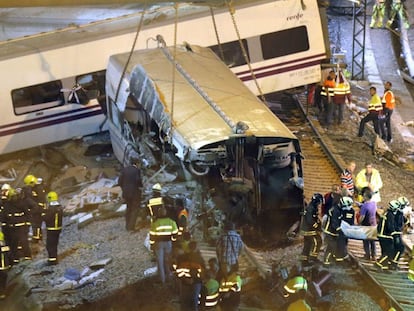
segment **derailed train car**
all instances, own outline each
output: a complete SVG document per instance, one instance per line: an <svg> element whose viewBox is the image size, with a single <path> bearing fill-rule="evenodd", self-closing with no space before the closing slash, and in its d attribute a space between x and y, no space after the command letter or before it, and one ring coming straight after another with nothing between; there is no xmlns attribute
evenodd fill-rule
<svg viewBox="0 0 414 311"><path fill-rule="evenodd" d="M214 187L224 201L222 208L226 211L226 217L244 223L260 223L263 229L267 224L278 231L285 232L299 219L299 211L304 206L301 186L302 170L300 145L296 137L209 48L187 45L167 47L159 36L160 44L158 48L135 51L111 56L106 73L106 86L108 110L108 126L115 155L123 164L133 157L140 157L148 166L157 167L167 162L170 170L182 172L181 178L197 180L206 191Z"/></svg>

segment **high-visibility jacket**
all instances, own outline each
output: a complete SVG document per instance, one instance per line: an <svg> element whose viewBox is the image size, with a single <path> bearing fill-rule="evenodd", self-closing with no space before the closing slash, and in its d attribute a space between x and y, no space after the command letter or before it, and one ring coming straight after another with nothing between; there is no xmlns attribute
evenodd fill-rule
<svg viewBox="0 0 414 311"><path fill-rule="evenodd" d="M380 219L377 226L377 237L380 238L393 239L393 234L395 230L394 221L394 217L393 213L389 210L387 212L380 216Z"/></svg>
<svg viewBox="0 0 414 311"><path fill-rule="evenodd" d="M204 283L205 293L204 303L204 307L213 307L217 305L219 300L219 288L220 286L218 281L212 278L210 278Z"/></svg>
<svg viewBox="0 0 414 311"><path fill-rule="evenodd" d="M4 236L4 235L1 231L0 234L0 271L6 271L10 269L11 267L9 258L9 254L10 250L9 246L5 245Z"/></svg>
<svg viewBox="0 0 414 311"><path fill-rule="evenodd" d="M158 216L157 213L159 208L163 206L163 198L161 197L155 197L150 199L148 204L147 205L150 215L152 219L156 218Z"/></svg>
<svg viewBox="0 0 414 311"><path fill-rule="evenodd" d="M381 99L378 94L374 94L371 98L368 104L368 111L371 112L379 113L383 110L383 106L381 100Z"/></svg>
<svg viewBox="0 0 414 311"><path fill-rule="evenodd" d="M177 216L178 230L178 236L182 236L183 233L187 226L188 220L188 212L186 208L184 208L180 210Z"/></svg>
<svg viewBox="0 0 414 311"><path fill-rule="evenodd" d="M372 174L369 182L367 179L366 174L366 169L364 168L356 175L355 182L355 187L360 191L366 187L370 184L372 188L373 189L371 189L373 193L372 200L376 202L380 202L381 201L381 197L379 191L383 186L383 183L380 174L378 170L374 168L372 170Z"/></svg>
<svg viewBox="0 0 414 311"><path fill-rule="evenodd" d="M325 225L324 223L323 231L324 233L329 235L335 237L339 236L339 232L341 229L341 221L343 217L342 212L338 205L339 204L337 204L330 208L327 214L327 219Z"/></svg>
<svg viewBox="0 0 414 311"><path fill-rule="evenodd" d="M156 243L156 242L165 241L175 241L177 237L178 229L175 221L170 218L166 217L162 218L159 218L154 221L151 223L150 236L150 244L152 245Z"/></svg>
<svg viewBox="0 0 414 311"><path fill-rule="evenodd" d="M332 97L333 99L334 94L335 84L335 80L327 80L329 79L325 80L323 85L321 89L320 95L323 96L328 97Z"/></svg>
<svg viewBox="0 0 414 311"><path fill-rule="evenodd" d="M388 109L393 110L395 107L395 98L393 93L391 90L387 90L384 94L382 98L382 101L383 107Z"/></svg>
<svg viewBox="0 0 414 311"><path fill-rule="evenodd" d="M45 215L45 220L46 226L48 231L58 231L62 229L63 213L63 208L58 201L53 201L48 204L48 206Z"/></svg>
<svg viewBox="0 0 414 311"><path fill-rule="evenodd" d="M239 274L238 274L234 272L228 276L222 279L220 283L220 285L219 292L223 294L230 292L232 292L236 293L241 291L242 285L242 280Z"/></svg>

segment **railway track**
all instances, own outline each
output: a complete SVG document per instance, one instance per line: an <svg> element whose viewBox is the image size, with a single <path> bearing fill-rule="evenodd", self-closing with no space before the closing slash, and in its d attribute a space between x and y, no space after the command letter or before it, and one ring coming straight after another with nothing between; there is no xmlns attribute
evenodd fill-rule
<svg viewBox="0 0 414 311"><path fill-rule="evenodd" d="M306 198L310 198L314 192L318 192L323 194L330 191L333 184L339 183L339 175L346 163L332 151L335 149L319 123L309 119L305 115L303 109L306 98L303 94L299 94L285 97L270 99L269 106L272 110L289 128L299 138L304 159L303 164L303 172L305 183L304 193ZM414 303L412 296L414 284L407 279L409 256L411 250L407 245L407 250L400 260L400 266L398 271L391 271L386 273L377 271L374 262L363 260L364 251L361 240L349 240L349 253L354 263L352 268L340 268L346 270L346 274L357 278L363 276L365 280L369 280L373 286L369 288L369 292L375 292L375 297L385 297L396 310L414 310ZM241 275L247 275L255 270L264 280L272 276L272 263L267 262L260 251L248 248L241 256L239 263ZM200 244L201 253L206 261L211 258L216 256L215 248L204 242ZM377 248L380 253L379 242ZM302 108L297 107L299 102Z"/></svg>
<svg viewBox="0 0 414 311"><path fill-rule="evenodd" d="M408 267L411 251L412 243L406 243L406 250L400 259L398 271L390 271L386 273L376 270L374 262L363 259L364 253L362 241L349 239L348 251L354 263L365 278L371 280L373 285L381 296L386 297L390 304L397 310L414 310L414 302L412 293L414 288L414 283L407 279ZM313 122L309 120L315 136L310 135L304 139L300 139L301 145L306 158L306 153L313 155L304 161L305 194L311 195L314 192L325 191L326 184L318 181L325 178L327 182L331 176L336 176L334 183L339 182L338 177L345 164L343 160L337 157L333 152L335 149L329 139L324 133L325 131L320 127L319 122ZM303 108L306 99L302 94L296 97L296 98ZM377 249L380 253L380 246L377 240ZM406 236L405 240L411 240L411 236ZM350 274L354 273L350 267Z"/></svg>

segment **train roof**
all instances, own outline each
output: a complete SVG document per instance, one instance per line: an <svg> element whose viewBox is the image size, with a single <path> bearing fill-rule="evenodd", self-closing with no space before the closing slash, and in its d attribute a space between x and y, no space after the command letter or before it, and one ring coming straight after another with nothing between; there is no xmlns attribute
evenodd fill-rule
<svg viewBox="0 0 414 311"><path fill-rule="evenodd" d="M130 78L129 90L147 110L151 116L167 134L171 128L173 138L194 150L225 141L235 134L238 125L244 124L249 127L244 135L263 138L268 143L286 142L297 139L293 134L271 111L267 106L256 97L210 49L198 46L180 46L175 49L171 48L164 49L160 48L136 51L132 55L127 68L127 74ZM121 72L129 56L129 52L111 56L110 66L117 67ZM173 62L165 54L166 49L168 54L175 55L175 59L178 64L173 72Z"/></svg>
<svg viewBox="0 0 414 311"><path fill-rule="evenodd" d="M138 24L142 15L142 11L136 13L120 16L92 22L85 24L80 24L72 23L64 27L50 31L25 36L2 41L0 41L0 61L27 55L39 53L46 51L73 45L85 43L106 38L117 35L121 35L136 32ZM154 5L145 10L143 27L157 27L161 25L166 25L174 23L175 17L175 10L174 5L168 4L163 5ZM181 3L178 7L178 16L180 21L188 19L191 19L210 14L209 6L203 5ZM269 0L258 1L252 0L241 0L237 2L237 6L253 6L264 2L268 2ZM143 3L143 10L146 8ZM221 9L225 10L226 6Z"/></svg>

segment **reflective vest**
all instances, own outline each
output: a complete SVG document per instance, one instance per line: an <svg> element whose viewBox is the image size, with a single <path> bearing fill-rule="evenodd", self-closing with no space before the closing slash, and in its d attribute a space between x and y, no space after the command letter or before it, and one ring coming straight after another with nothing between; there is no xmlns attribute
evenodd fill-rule
<svg viewBox="0 0 414 311"><path fill-rule="evenodd" d="M206 290L206 295L204 303L205 308L206 307L213 307L217 305L219 300L219 290L220 286L218 281L212 278L210 278L204 285L204 286Z"/></svg>
<svg viewBox="0 0 414 311"><path fill-rule="evenodd" d="M388 109L393 110L395 107L395 98L393 93L391 90L387 90L384 94L382 100L383 107Z"/></svg>
<svg viewBox="0 0 414 311"><path fill-rule="evenodd" d="M188 219L188 213L187 209L184 208L178 213L177 217L178 227L178 236L182 236L183 233L187 225Z"/></svg>
<svg viewBox="0 0 414 311"><path fill-rule="evenodd" d="M166 241L175 241L178 231L178 229L175 221L167 217L163 218L159 218L152 222L150 232L150 243L152 246L155 242Z"/></svg>
<svg viewBox="0 0 414 311"><path fill-rule="evenodd" d="M232 272L228 277L223 279L220 284L219 292L222 293L235 292L233 293L239 292L241 291L242 283L241 276L236 273Z"/></svg>
<svg viewBox="0 0 414 311"><path fill-rule="evenodd" d="M334 96L335 82L334 80L325 80L324 84L321 89L320 95L323 96L328 97L332 97Z"/></svg>
<svg viewBox="0 0 414 311"><path fill-rule="evenodd" d="M378 94L374 94L371 98L368 105L368 109L370 112L374 112L378 113L383 110L383 106L382 105L381 100Z"/></svg>
<svg viewBox="0 0 414 311"><path fill-rule="evenodd" d="M298 292L303 289L303 290L307 290L307 288L308 288L306 279L301 276L297 276L292 278L285 284L284 289L286 292L285 297L287 297L291 294L297 293Z"/></svg>
<svg viewBox="0 0 414 311"><path fill-rule="evenodd" d="M163 198L161 197L150 198L148 205L149 212L152 219L157 217L157 212L159 207L163 206Z"/></svg>

